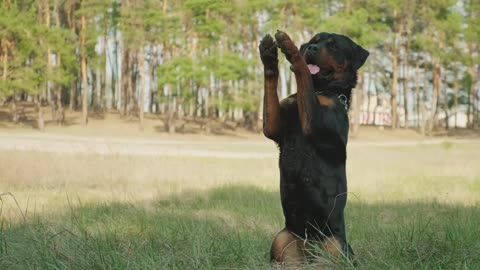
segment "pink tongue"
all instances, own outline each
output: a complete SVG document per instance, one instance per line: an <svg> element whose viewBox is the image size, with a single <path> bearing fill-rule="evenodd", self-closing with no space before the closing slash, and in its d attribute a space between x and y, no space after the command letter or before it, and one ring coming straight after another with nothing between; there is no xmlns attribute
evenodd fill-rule
<svg viewBox="0 0 480 270"><path fill-rule="evenodd" d="M311 74L318 74L316 73L320 72L320 68L316 65L308 64L310 65L307 65L308 68Z"/></svg>

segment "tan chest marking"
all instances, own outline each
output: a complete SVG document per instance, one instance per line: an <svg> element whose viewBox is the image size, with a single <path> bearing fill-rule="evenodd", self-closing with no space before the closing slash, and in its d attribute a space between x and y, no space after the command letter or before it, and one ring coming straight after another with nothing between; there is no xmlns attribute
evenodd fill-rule
<svg viewBox="0 0 480 270"><path fill-rule="evenodd" d="M334 101L333 100L333 99L323 96L319 95L318 97L317 95L318 102L319 100L320 105L327 106L331 108L333 108L335 105Z"/></svg>

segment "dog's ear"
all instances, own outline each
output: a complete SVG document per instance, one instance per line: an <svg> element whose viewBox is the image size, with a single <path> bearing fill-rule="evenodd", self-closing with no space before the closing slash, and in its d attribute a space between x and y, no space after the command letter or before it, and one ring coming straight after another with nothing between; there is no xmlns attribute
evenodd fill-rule
<svg viewBox="0 0 480 270"><path fill-rule="evenodd" d="M359 69L365 62L369 55L369 52L360 46L354 43L353 44L353 54L352 67L355 71Z"/></svg>

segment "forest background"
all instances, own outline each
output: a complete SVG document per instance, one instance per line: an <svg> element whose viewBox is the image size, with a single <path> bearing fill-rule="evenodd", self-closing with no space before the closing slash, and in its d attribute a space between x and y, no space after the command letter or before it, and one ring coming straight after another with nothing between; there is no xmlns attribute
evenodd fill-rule
<svg viewBox="0 0 480 270"><path fill-rule="evenodd" d="M62 125L67 121L67 112L81 111L81 123L87 125L89 117L107 112L138 120L142 130L145 112L162 120L162 131L173 133L182 131L186 123L196 124L201 132L210 133L214 122L230 128L242 127L259 132L262 114L263 72L257 49L259 41L265 34L281 29L289 33L299 46L318 32L335 32L345 34L370 51L370 57L359 73L359 82L352 98L351 121L353 135L361 124L417 129L419 133L430 135L436 131L460 127L474 129L480 126L479 70L480 0L405 0L349 0L335 1L287 0L271 1L155 0L5 0L0 3L0 103L7 109L9 121L18 122L30 120L33 127L44 130L45 122ZM296 91L295 82L287 62L281 60L279 93L282 98Z"/></svg>

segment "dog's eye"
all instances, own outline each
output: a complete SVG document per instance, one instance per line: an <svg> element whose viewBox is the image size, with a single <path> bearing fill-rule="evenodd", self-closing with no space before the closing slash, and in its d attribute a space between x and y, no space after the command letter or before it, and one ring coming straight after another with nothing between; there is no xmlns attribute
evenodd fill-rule
<svg viewBox="0 0 480 270"><path fill-rule="evenodd" d="M338 45L333 41L334 42L329 42L328 45L329 48L333 50L338 50Z"/></svg>

